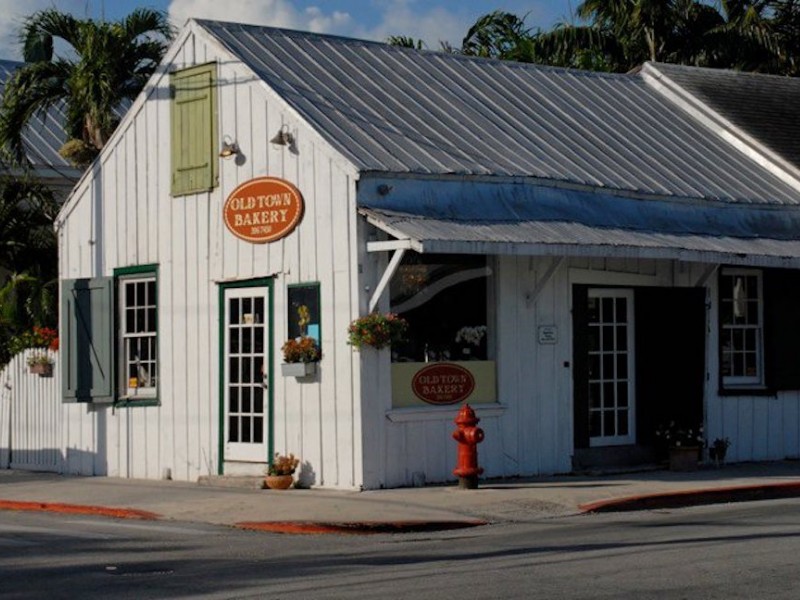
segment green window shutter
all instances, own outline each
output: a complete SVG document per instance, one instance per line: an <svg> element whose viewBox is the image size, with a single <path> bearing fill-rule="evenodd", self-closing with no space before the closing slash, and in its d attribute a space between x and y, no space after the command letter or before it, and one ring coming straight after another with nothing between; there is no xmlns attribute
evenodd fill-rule
<svg viewBox="0 0 800 600"><path fill-rule="evenodd" d="M66 280L62 282L62 322L61 365L63 398L65 402L112 402L114 398L113 377L114 353L114 331L113 278L108 278Z"/></svg>
<svg viewBox="0 0 800 600"><path fill-rule="evenodd" d="M216 64L207 64L174 73L171 77L171 87L173 94L171 101L171 142L172 196L213 189L217 185L218 176L216 110Z"/></svg>

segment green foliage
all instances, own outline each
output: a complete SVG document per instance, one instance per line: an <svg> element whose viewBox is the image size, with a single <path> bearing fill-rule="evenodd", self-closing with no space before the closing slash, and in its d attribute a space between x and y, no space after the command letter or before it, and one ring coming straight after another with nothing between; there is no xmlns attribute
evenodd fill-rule
<svg viewBox="0 0 800 600"><path fill-rule="evenodd" d="M721 0L716 4L692 0L585 0L576 9L573 21L559 24L547 31L530 28L525 23L525 18L499 10L479 17L466 34L459 50L443 44L443 50L468 55L599 71L626 72L649 60L687 65L734 69L800 76L800 0ZM397 46L412 42L412 38L394 36Z"/></svg>
<svg viewBox="0 0 800 600"><path fill-rule="evenodd" d="M66 131L70 140L80 140L86 146L76 157L80 165L87 164L87 151L92 158L102 149L118 123L116 110L124 99L134 99L157 66L173 33L164 13L149 9L137 9L120 21L112 22L79 19L51 8L33 13L24 23L20 37L26 59L33 61L18 69L7 81L0 109L0 145L17 162L25 164L25 150L22 140L22 131L33 116L41 113L57 103L64 102L67 116ZM53 41L57 37L68 47L64 57L54 56Z"/></svg>
<svg viewBox="0 0 800 600"><path fill-rule="evenodd" d="M55 327L57 322L57 253L53 222L57 209L57 204L49 190L27 178L0 177L0 364L5 363L16 350L9 345L10 340L35 326L46 327Z"/></svg>

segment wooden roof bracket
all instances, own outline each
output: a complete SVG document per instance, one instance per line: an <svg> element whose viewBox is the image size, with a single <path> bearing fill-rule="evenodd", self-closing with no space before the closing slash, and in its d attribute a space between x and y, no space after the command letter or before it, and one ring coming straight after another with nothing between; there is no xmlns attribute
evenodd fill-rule
<svg viewBox="0 0 800 600"><path fill-rule="evenodd" d="M368 308L369 313L373 312L377 306L388 285L398 268L406 251L411 248L411 240L390 240L392 241L367 242L367 252L389 251L394 250L393 254L369 301Z"/></svg>

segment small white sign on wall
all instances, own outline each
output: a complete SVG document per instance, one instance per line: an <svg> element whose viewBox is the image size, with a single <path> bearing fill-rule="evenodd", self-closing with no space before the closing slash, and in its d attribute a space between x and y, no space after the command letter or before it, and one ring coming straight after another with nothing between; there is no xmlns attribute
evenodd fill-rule
<svg viewBox="0 0 800 600"><path fill-rule="evenodd" d="M557 326L553 325L548 325L544 326L538 326L538 340L539 344L556 344L558 340L558 330Z"/></svg>

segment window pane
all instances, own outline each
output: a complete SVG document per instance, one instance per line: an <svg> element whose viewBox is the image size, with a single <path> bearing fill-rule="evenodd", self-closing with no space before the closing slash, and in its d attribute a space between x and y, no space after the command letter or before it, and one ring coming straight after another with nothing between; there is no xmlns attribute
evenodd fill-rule
<svg viewBox="0 0 800 600"><path fill-rule="evenodd" d="M627 354L623 353L617 355L617 374L616 372L617 379L626 379L628 376L628 365Z"/></svg>
<svg viewBox="0 0 800 600"><path fill-rule="evenodd" d="M156 306L156 286L155 281L147 282L147 304L150 306Z"/></svg>
<svg viewBox="0 0 800 600"><path fill-rule="evenodd" d="M232 298L229 302L229 320L230 324L241 324L240 313L240 304L238 298Z"/></svg>
<svg viewBox="0 0 800 600"><path fill-rule="evenodd" d="M617 385L617 406L622 407L628 407L628 386L627 382L618 382Z"/></svg>
<svg viewBox="0 0 800 600"><path fill-rule="evenodd" d="M601 298L601 314L602 322L605 323L613 322L614 312L614 298Z"/></svg>
<svg viewBox="0 0 800 600"><path fill-rule="evenodd" d="M627 298L616 298L616 322L621 323L627 323Z"/></svg>
<svg viewBox="0 0 800 600"><path fill-rule="evenodd" d="M239 388L235 386L228 386L229 396L229 412L235 413L239 412L239 400L238 398Z"/></svg>
<svg viewBox="0 0 800 600"><path fill-rule="evenodd" d="M240 441L244 443L250 443L252 439L251 437L252 423L252 417L246 416L241 416L241 422Z"/></svg>
<svg viewBox="0 0 800 600"><path fill-rule="evenodd" d="M617 412L617 424L616 422L617 435L623 436L628 434L628 410L621 410Z"/></svg>
<svg viewBox="0 0 800 600"><path fill-rule="evenodd" d="M623 325L624 326L616 326L616 346L618 350L627 350L627 327Z"/></svg>
<svg viewBox="0 0 800 600"><path fill-rule="evenodd" d="M587 342L588 350L591 352L600 350L600 341L599 326L590 326L589 329Z"/></svg>
<svg viewBox="0 0 800 600"><path fill-rule="evenodd" d="M263 443L263 419L255 417L253 421L254 426L253 437L253 443Z"/></svg>
<svg viewBox="0 0 800 600"><path fill-rule="evenodd" d="M614 342L614 326L604 326L602 329L602 349L605 351L611 351L615 349Z"/></svg>
<svg viewBox="0 0 800 600"><path fill-rule="evenodd" d="M229 381L233 383L237 383L240 381L239 374L239 359L232 356L229 360Z"/></svg>
<svg viewBox="0 0 800 600"><path fill-rule="evenodd" d="M260 386L253 388L253 412L256 414L264 414L263 393L263 388Z"/></svg>
<svg viewBox="0 0 800 600"><path fill-rule="evenodd" d="M242 353L252 353L252 327L246 327L242 329Z"/></svg>
<svg viewBox="0 0 800 600"><path fill-rule="evenodd" d="M229 442L239 442L239 416L230 416L228 420L229 422Z"/></svg>
<svg viewBox="0 0 800 600"><path fill-rule="evenodd" d="M603 362L602 379L612 379L614 376L614 354L603 354Z"/></svg>
<svg viewBox="0 0 800 600"><path fill-rule="evenodd" d="M615 394L614 392L615 386L613 382L608 382L603 384L603 408L613 408L615 405Z"/></svg>
<svg viewBox="0 0 800 600"><path fill-rule="evenodd" d="M246 387L241 388L241 413L251 413L251 390L249 386L244 386Z"/></svg>

